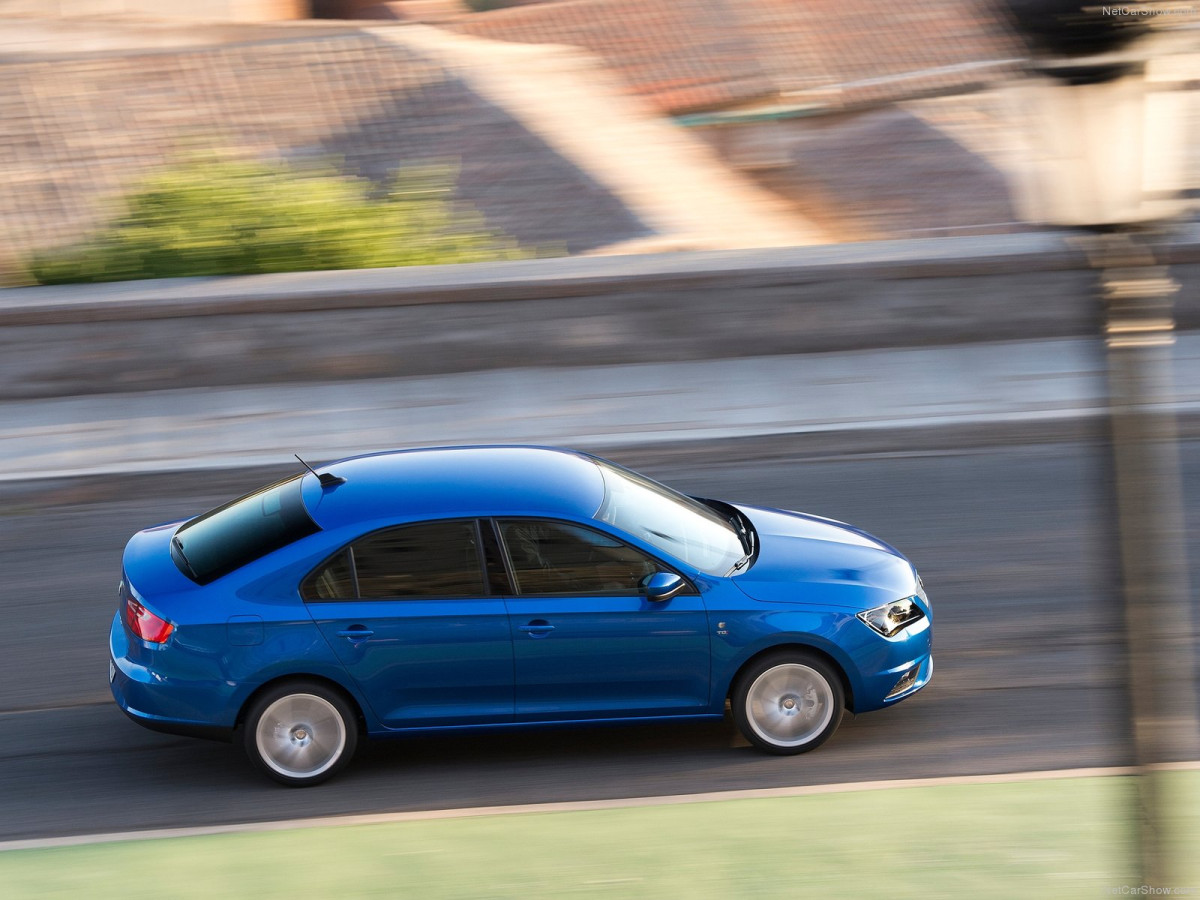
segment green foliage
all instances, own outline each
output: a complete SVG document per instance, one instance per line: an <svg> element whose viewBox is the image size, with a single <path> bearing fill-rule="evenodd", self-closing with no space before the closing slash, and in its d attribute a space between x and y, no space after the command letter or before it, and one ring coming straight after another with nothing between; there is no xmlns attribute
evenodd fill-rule
<svg viewBox="0 0 1200 900"><path fill-rule="evenodd" d="M342 175L331 169L304 169L279 162L191 159L150 178L126 199L126 211L94 235L76 246L40 253L27 262L32 276L42 284L474 262L525 256L513 243L487 231L481 217L451 202L452 170L444 166L406 170L382 191L367 180Z"/></svg>
<svg viewBox="0 0 1200 900"><path fill-rule="evenodd" d="M474 12L484 12L493 10L507 8L516 5L521 5L513 0L465 0L467 6Z"/></svg>

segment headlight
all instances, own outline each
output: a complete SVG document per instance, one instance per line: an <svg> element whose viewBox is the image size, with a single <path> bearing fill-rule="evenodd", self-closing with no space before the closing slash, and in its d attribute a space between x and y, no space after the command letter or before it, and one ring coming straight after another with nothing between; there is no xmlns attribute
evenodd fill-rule
<svg viewBox="0 0 1200 900"><path fill-rule="evenodd" d="M910 597L858 613L857 617L874 630L885 637L891 637L910 624L924 618L924 614L918 605L914 603L915 597Z"/></svg>

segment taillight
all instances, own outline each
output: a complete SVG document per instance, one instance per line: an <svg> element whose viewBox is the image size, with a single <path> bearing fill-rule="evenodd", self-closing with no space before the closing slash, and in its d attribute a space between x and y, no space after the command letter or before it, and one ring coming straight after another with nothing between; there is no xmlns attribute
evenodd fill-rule
<svg viewBox="0 0 1200 900"><path fill-rule="evenodd" d="M175 625L152 612L132 597L127 597L125 607L125 618L126 622L133 633L144 640L153 643L164 643L175 630Z"/></svg>

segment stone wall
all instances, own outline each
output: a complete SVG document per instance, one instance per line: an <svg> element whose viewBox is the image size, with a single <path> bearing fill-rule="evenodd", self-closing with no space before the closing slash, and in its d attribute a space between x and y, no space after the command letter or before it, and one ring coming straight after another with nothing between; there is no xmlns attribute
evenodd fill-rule
<svg viewBox="0 0 1200 900"><path fill-rule="evenodd" d="M167 388L339 380L539 366L603 365L1093 335L1100 335L1095 274L1077 243L1055 234L1020 234L789 249L535 260L485 264L0 290L0 400ZM1182 286L1178 307L1180 328L1200 329L1200 233L1190 233L1185 241L1160 248Z"/></svg>

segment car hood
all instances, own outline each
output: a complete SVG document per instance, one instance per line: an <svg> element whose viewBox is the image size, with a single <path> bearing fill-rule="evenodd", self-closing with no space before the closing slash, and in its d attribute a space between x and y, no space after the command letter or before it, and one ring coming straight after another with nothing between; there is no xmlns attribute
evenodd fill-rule
<svg viewBox="0 0 1200 900"><path fill-rule="evenodd" d="M758 533L759 547L754 563L744 572L734 576L733 582L751 598L770 603L795 603L842 607L861 610L917 593L916 575L910 562L894 548L865 532L840 522L800 513L773 509L738 506L751 521Z"/></svg>

